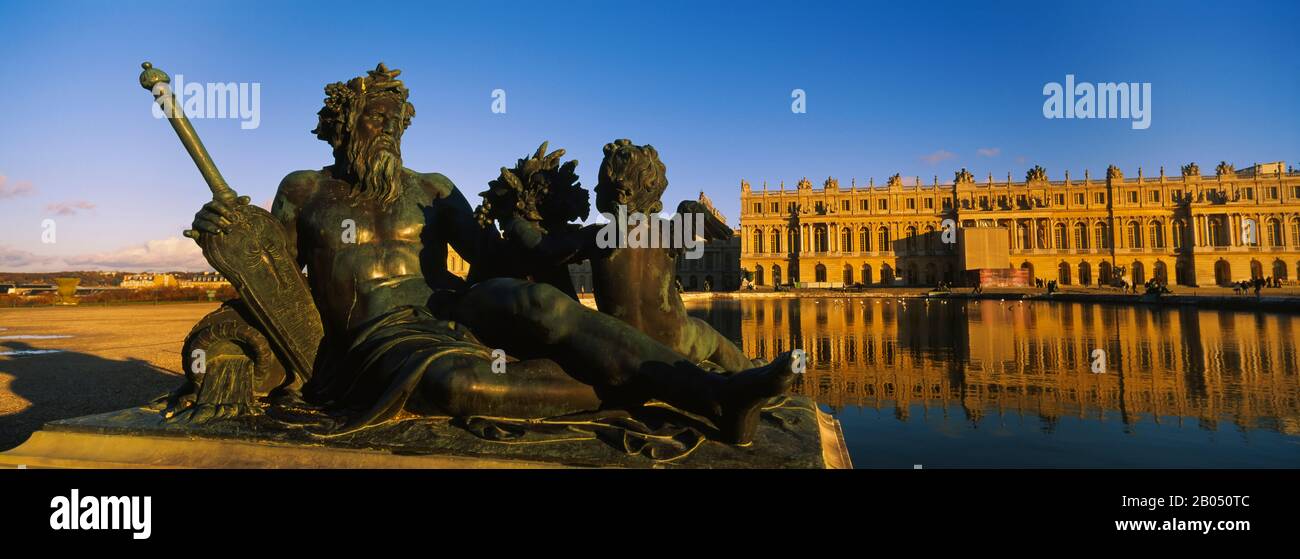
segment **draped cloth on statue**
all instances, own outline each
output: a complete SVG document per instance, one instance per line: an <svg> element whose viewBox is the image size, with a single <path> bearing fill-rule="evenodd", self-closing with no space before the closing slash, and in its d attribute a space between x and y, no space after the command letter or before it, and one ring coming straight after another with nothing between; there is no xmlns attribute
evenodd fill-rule
<svg viewBox="0 0 1300 559"><path fill-rule="evenodd" d="M305 389L311 400L323 403L342 420L333 434L345 433L390 419L404 409L426 372L438 369L445 360L468 356L491 360L491 350L485 346L463 325L437 318L425 307L403 306L394 309L358 327L351 336L352 342L343 356L324 359L318 366L324 368L323 374L314 375L312 381Z"/></svg>

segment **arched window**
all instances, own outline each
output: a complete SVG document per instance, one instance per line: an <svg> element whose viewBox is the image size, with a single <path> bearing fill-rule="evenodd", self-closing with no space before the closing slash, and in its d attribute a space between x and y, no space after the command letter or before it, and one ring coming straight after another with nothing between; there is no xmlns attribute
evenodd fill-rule
<svg viewBox="0 0 1300 559"><path fill-rule="evenodd" d="M853 284L853 268L847 264L843 266L842 279L844 285L848 286Z"/></svg>
<svg viewBox="0 0 1300 559"><path fill-rule="evenodd" d="M1033 242L1031 228L1027 222L1024 222L1019 225L1020 237L1020 249L1030 249L1035 248Z"/></svg>
<svg viewBox="0 0 1300 559"><path fill-rule="evenodd" d="M779 230L773 229L770 233L771 252L776 253L781 253L781 242Z"/></svg>
<svg viewBox="0 0 1300 559"><path fill-rule="evenodd" d="M1088 233L1086 224L1081 222L1074 225L1074 246L1079 249L1086 249L1089 245Z"/></svg>
<svg viewBox="0 0 1300 559"><path fill-rule="evenodd" d="M1152 221L1149 225L1150 239L1152 248L1164 248L1164 243L1163 224L1159 221Z"/></svg>
<svg viewBox="0 0 1300 559"><path fill-rule="evenodd" d="M814 229L814 252L827 252L828 241L827 236L827 231L825 226L816 226Z"/></svg>
<svg viewBox="0 0 1300 559"><path fill-rule="evenodd" d="M1054 242L1055 244L1054 248L1060 250L1064 250L1068 248L1067 229L1065 224L1061 223L1058 223L1053 226L1054 232Z"/></svg>
<svg viewBox="0 0 1300 559"><path fill-rule="evenodd" d="M915 251L917 244L916 242L917 230L915 226L908 226L905 230L906 247L909 252Z"/></svg>
<svg viewBox="0 0 1300 559"><path fill-rule="evenodd" d="M1291 235L1291 243L1292 247L1300 247L1300 218L1293 218L1290 223Z"/></svg>
<svg viewBox="0 0 1300 559"><path fill-rule="evenodd" d="M790 252L798 252L800 249L800 241L799 232L797 227L787 229L787 246Z"/></svg>
<svg viewBox="0 0 1300 559"><path fill-rule="evenodd" d="M1143 238L1141 224L1137 221L1130 221L1128 225L1128 239L1130 248L1142 248L1143 244Z"/></svg>
<svg viewBox="0 0 1300 559"><path fill-rule="evenodd" d="M861 272L861 282L864 284L869 284L873 281L872 268L869 264L863 264Z"/></svg>
<svg viewBox="0 0 1300 559"><path fill-rule="evenodd" d="M825 265L818 263L815 268L815 282L827 282L827 271Z"/></svg>
<svg viewBox="0 0 1300 559"><path fill-rule="evenodd" d="M853 247L852 230L848 228L842 229L840 251L845 252L853 252Z"/></svg>
<svg viewBox="0 0 1300 559"><path fill-rule="evenodd" d="M1071 269L1068 263L1062 261L1058 266L1058 282L1062 285L1070 285L1071 273Z"/></svg>
<svg viewBox="0 0 1300 559"><path fill-rule="evenodd" d="M889 228L882 226L877 231L877 243L879 248L877 250L884 252L892 252L892 246L890 240Z"/></svg>
<svg viewBox="0 0 1300 559"><path fill-rule="evenodd" d="M1211 246L1226 246L1227 244L1223 236L1223 233L1220 221L1216 219L1211 219L1208 221L1209 237Z"/></svg>
<svg viewBox="0 0 1300 559"><path fill-rule="evenodd" d="M777 265L773 265L771 274L772 276L772 283L774 286L781 285L781 268Z"/></svg>
<svg viewBox="0 0 1300 559"><path fill-rule="evenodd" d="M864 227L859 229L859 250L865 252L871 251L870 234L867 228Z"/></svg>
<svg viewBox="0 0 1300 559"><path fill-rule="evenodd" d="M1097 224L1094 230L1096 241L1094 245L1096 248L1103 249L1107 249L1111 248L1111 238L1109 224L1102 222Z"/></svg>
<svg viewBox="0 0 1300 559"><path fill-rule="evenodd" d="M1242 227L1241 225L1242 235L1241 240L1243 246L1259 246L1263 232L1259 230L1259 224L1253 219L1247 218L1242 220Z"/></svg>
<svg viewBox="0 0 1300 559"><path fill-rule="evenodd" d="M764 238L761 230L756 229L753 233L751 251L754 253L764 253Z"/></svg>
<svg viewBox="0 0 1300 559"><path fill-rule="evenodd" d="M765 285L764 280L764 270L762 266L756 266L754 277L754 284L760 286Z"/></svg>
<svg viewBox="0 0 1300 559"><path fill-rule="evenodd" d="M1183 248L1186 231L1186 227L1183 221L1179 220L1175 220L1172 225L1172 236L1173 248L1178 249Z"/></svg>
<svg viewBox="0 0 1300 559"><path fill-rule="evenodd" d="M1267 223L1266 229L1267 231L1267 239L1268 245L1274 247L1281 246L1284 238L1281 223L1281 221L1275 218L1270 218Z"/></svg>

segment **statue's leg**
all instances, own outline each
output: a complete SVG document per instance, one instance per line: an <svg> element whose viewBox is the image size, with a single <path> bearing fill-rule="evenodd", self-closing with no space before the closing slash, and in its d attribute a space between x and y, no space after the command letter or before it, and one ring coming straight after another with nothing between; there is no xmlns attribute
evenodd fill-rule
<svg viewBox="0 0 1300 559"><path fill-rule="evenodd" d="M182 367L187 381L168 397L163 416L169 419L181 419L194 423L203 423L210 420L256 413L255 400L284 388L289 378L265 335L259 330L241 300L236 299L227 302L200 320L186 337L182 350Z"/></svg>
<svg viewBox="0 0 1300 559"><path fill-rule="evenodd" d="M738 347L706 322L696 317L688 317L683 326L683 339L689 348L688 356L696 361L707 360L732 373L754 367L756 363L744 355Z"/></svg>
<svg viewBox="0 0 1300 559"><path fill-rule="evenodd" d="M726 441L748 443L756 426L758 411L766 400L786 392L794 377L788 355L781 356L770 365L729 376L706 372L681 354L656 341L617 318L586 308L550 285L498 277L475 285L454 309L455 319L469 325L483 343L525 358L550 358L576 379L596 387L603 397L607 394L626 401L659 400L714 421Z"/></svg>
<svg viewBox="0 0 1300 559"><path fill-rule="evenodd" d="M544 418L598 409L601 403L592 387L569 376L554 361L543 359L524 360L505 363L501 373L494 371L492 361L468 354L435 361L422 378L419 389L423 400L445 414L459 417L476 415L519 418Z"/></svg>

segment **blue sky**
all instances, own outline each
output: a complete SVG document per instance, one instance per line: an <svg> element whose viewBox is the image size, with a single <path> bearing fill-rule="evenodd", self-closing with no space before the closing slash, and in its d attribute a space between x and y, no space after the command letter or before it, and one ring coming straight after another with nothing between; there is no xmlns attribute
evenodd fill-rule
<svg viewBox="0 0 1300 559"><path fill-rule="evenodd" d="M244 131L235 119L196 119L194 125L232 187L264 204L286 172L328 164L329 148L310 134L326 83L361 75L381 60L402 71L418 114L403 140L407 167L444 173L475 203L488 180L544 140L567 150L590 188L604 143L622 137L655 145L669 169L668 203L706 191L735 225L740 179L791 186L802 177L881 182L892 173L948 180L964 166L980 176L1023 178L1026 168L1039 163L1055 179L1117 164L1130 174L1197 161L1205 171L1222 159L1243 167L1257 161L1300 160L1300 2L893 2L889 3L621 2L300 3L296 2L0 2L0 201L0 272L85 268L158 269L201 266L191 241L178 236L210 194L168 125L150 116L150 96L135 83L144 59L191 82L260 82L260 127ZM1068 75L1087 82L1151 82L1151 128L1134 131L1126 120L1045 120L1043 86ZM791 90L807 92L807 113L791 113ZM57 222L57 243L41 243L43 218ZM507 113L491 113L492 90L506 90Z"/></svg>

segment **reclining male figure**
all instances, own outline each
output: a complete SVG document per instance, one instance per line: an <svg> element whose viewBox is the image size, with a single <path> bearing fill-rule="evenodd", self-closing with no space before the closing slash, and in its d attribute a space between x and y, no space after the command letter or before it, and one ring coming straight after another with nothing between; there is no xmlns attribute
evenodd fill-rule
<svg viewBox="0 0 1300 559"><path fill-rule="evenodd" d="M728 376L703 371L689 359L616 318L588 309L551 286L512 278L511 263L494 261L505 252L495 231L479 227L464 196L440 173L417 173L402 166L399 141L414 114L406 87L382 64L367 76L329 85L315 134L332 146L335 163L320 170L295 171L282 180L271 211L284 225L293 257L307 269L309 285L326 330L321 359L302 391L307 402L341 414L343 431L367 426L406 411L464 416L545 417L593 409L601 405L634 405L654 399L707 418L719 429L722 441L744 444L752 439L761 405L788 390L794 374L787 354L768 365ZM214 200L199 211L187 236L240 234L229 207ZM445 266L448 244L473 265L469 284L450 274ZM492 348L500 348L523 361L509 363L505 374L494 374Z"/></svg>

